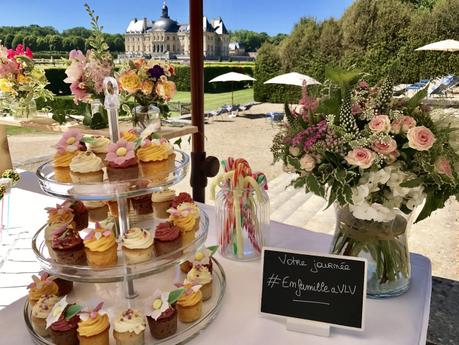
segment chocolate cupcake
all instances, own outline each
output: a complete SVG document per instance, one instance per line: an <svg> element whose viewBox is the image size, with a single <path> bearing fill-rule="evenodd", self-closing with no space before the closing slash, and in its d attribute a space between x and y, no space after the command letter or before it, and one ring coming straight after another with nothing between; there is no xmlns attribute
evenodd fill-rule
<svg viewBox="0 0 459 345"><path fill-rule="evenodd" d="M78 200L73 201L69 200L68 200L70 208L72 209L74 216L73 220L75 223L75 228L78 232L79 231L88 227L88 223L89 215L88 211L82 202Z"/></svg>
<svg viewBox="0 0 459 345"><path fill-rule="evenodd" d="M60 296L64 296L71 292L73 288L73 282L59 278L55 278L54 281L57 285L58 287L58 291L57 295Z"/></svg>
<svg viewBox="0 0 459 345"><path fill-rule="evenodd" d="M78 345L79 343L77 331L78 325L80 318L78 314L80 307L75 304L68 304L65 297L55 304L48 317L47 322L48 330L53 343L56 345Z"/></svg>
<svg viewBox="0 0 459 345"><path fill-rule="evenodd" d="M65 264L69 264L82 265L86 264L86 258L83 241L79 235L77 231L75 231L71 225L66 227L61 231L54 233L52 241L52 248L55 254L55 258L58 263Z"/></svg>
<svg viewBox="0 0 459 345"><path fill-rule="evenodd" d="M169 292L163 292L159 290L156 290L153 296L153 300L151 312L147 315L147 319L149 326L151 335L157 339L163 339L169 337L177 332L177 311L173 306L178 299L182 296L184 289L180 289Z"/></svg>
<svg viewBox="0 0 459 345"><path fill-rule="evenodd" d="M137 196L130 199L132 207L137 215L141 215L152 214L153 212L152 204L151 199L151 194L147 194L145 195Z"/></svg>
<svg viewBox="0 0 459 345"><path fill-rule="evenodd" d="M177 250L182 247L181 234L180 229L172 224L171 222L160 223L156 228L155 233L154 247L156 256L161 256Z"/></svg>

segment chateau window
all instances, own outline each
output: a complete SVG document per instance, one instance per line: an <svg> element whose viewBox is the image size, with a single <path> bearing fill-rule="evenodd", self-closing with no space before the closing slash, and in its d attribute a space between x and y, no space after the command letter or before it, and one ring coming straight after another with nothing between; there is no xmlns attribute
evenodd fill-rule
<svg viewBox="0 0 459 345"><path fill-rule="evenodd" d="M166 40L169 40L169 36L168 37L167 35Z"/></svg>
<svg viewBox="0 0 459 345"><path fill-rule="evenodd" d="M167 44L167 51L170 51L170 46L171 45Z"/></svg>

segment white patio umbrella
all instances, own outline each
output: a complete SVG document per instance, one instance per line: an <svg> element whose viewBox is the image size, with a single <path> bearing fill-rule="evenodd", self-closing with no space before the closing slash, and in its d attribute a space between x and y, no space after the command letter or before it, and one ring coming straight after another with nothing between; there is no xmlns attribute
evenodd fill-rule
<svg viewBox="0 0 459 345"><path fill-rule="evenodd" d="M235 72L230 72L221 75L209 81L209 82L213 83L214 82L231 82L232 101L232 105L234 105L234 99L233 82L244 81L253 81L257 80L253 78L252 77L247 75Z"/></svg>
<svg viewBox="0 0 459 345"><path fill-rule="evenodd" d="M266 81L264 84L281 84L290 85L303 86L303 84L306 80L307 85L320 85L321 83L309 76L295 72L291 72L289 73L280 75Z"/></svg>
<svg viewBox="0 0 459 345"><path fill-rule="evenodd" d="M459 41L448 39L449 40L444 40L425 45L416 49L416 51L423 51L427 50L432 51L441 51L452 52L459 51Z"/></svg>

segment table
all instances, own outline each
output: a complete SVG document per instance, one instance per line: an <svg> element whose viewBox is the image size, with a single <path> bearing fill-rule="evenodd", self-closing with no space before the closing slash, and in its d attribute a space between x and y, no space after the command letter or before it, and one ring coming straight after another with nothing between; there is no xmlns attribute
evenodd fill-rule
<svg viewBox="0 0 459 345"><path fill-rule="evenodd" d="M233 261L220 257L217 253L216 257L225 269L227 280L227 288L222 308L216 319L200 334L188 343L193 345L210 344L272 344L355 345L363 344L368 345L425 345L430 307L431 279L431 266L428 258L411 253L412 271L412 286L406 294L395 298L380 300L367 300L366 329L362 333L339 329L332 329L331 336L327 338L287 331L284 323L260 317L258 313L258 299L261 280L261 266L259 261L245 263ZM331 241L331 236L313 232L279 223L273 222L266 239L269 246L319 252L327 252ZM24 324L22 312L25 298L22 298L0 312L0 329L3 339L12 339L19 344L33 344ZM21 199L29 210L27 223L33 223L33 219L42 220L47 215L37 215L37 210L54 203L56 199L45 196L39 196L33 192L20 191ZM216 244L216 232L214 220L214 207L202 205L203 209L209 214L210 222L208 244ZM31 197L34 193L37 197Z"/></svg>

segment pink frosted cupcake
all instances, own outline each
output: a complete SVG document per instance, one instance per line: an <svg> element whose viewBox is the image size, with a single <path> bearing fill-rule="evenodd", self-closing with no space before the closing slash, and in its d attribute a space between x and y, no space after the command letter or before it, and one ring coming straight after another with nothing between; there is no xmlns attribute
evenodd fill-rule
<svg viewBox="0 0 459 345"><path fill-rule="evenodd" d="M134 179L138 178L139 169L138 168L138 162L134 150L134 143L126 141L125 139L121 139L116 143L111 143L108 147L108 152L105 159L107 162L107 169L108 177L110 181L116 181Z"/></svg>

